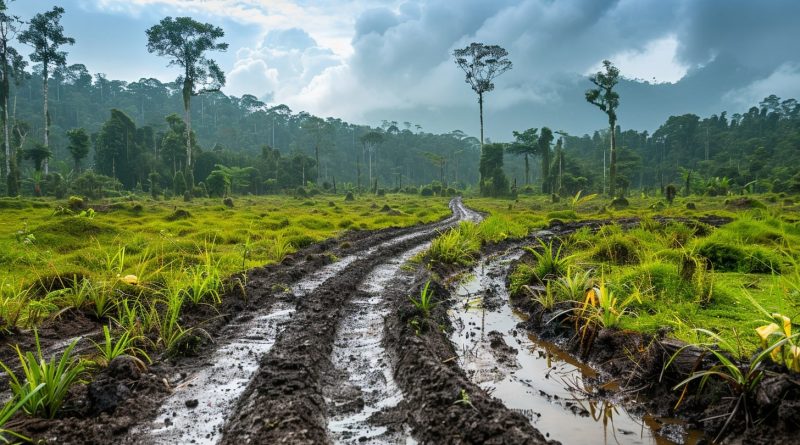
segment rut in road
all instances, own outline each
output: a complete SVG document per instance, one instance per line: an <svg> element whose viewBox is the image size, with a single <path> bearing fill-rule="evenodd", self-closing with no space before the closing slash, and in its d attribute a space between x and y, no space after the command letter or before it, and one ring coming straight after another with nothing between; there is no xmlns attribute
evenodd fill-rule
<svg viewBox="0 0 800 445"><path fill-rule="evenodd" d="M274 302L254 313L241 314L227 326L220 336L222 341L202 366L190 374L177 376L172 380L179 382L171 396L163 402L154 421L134 429L124 442L162 444L185 443L213 444L219 442L223 425L231 415L237 403L258 369L260 360L271 350L279 334L294 316L298 300L314 293L317 288L361 258L368 256L374 256L376 252L426 235L453 224L463 218L463 210L455 199L451 204L453 215L442 221L420 227L398 230L388 237L380 234L375 236L375 241L365 240L366 248L354 254L345 256L336 262L325 266L296 282L288 291L274 295Z"/></svg>
<svg viewBox="0 0 800 445"><path fill-rule="evenodd" d="M324 395L327 376L336 374L334 347L337 329L349 303L364 293L359 288L372 271L395 260L395 268L399 269L402 258L437 235L440 231L462 220L473 220L480 217L462 206L459 198L451 201L454 216L437 225L422 228L417 231L382 244L368 251L298 302L296 315L279 336L275 344L262 361L259 369L226 426L221 443L227 444L256 443L328 443L331 439L328 429L328 407Z"/></svg>
<svg viewBox="0 0 800 445"><path fill-rule="evenodd" d="M394 380L392 367L384 347L384 322L390 308L384 297L387 288L408 289L413 285L413 275L404 275L399 273L406 262L429 247L430 243L426 242L389 260L372 270L358 287L359 292L344 308L345 313L337 329L332 356L334 376L324 387L328 411L328 428L331 439L336 443L399 443L412 442L410 427L390 413L403 399L402 393ZM474 222L480 221L481 215L458 205L456 211L461 219Z"/></svg>

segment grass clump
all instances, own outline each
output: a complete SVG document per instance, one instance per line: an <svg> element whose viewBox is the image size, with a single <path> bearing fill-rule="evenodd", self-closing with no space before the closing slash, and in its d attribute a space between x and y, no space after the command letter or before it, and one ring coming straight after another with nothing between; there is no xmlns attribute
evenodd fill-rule
<svg viewBox="0 0 800 445"><path fill-rule="evenodd" d="M5 363L0 364L9 377L9 385L13 395L19 400L25 400L22 407L26 413L47 418L54 418L64 401L71 386L78 381L85 368L84 364L72 356L72 352L78 342L77 338L68 346L59 359L53 357L47 362L43 356L37 332L35 333L36 345L36 356L31 352L23 353L18 345L16 349L22 370L22 378L18 377Z"/></svg>
<svg viewBox="0 0 800 445"><path fill-rule="evenodd" d="M579 218L577 214L574 210L560 210L558 211L552 211L546 214L546 219L569 220L576 220Z"/></svg>
<svg viewBox="0 0 800 445"><path fill-rule="evenodd" d="M410 297L409 298L411 302L418 311L420 311L425 319L429 318L433 309L438 304L433 301L434 293L430 288L431 281L427 281L424 287L420 290L420 294L418 298Z"/></svg>
<svg viewBox="0 0 800 445"><path fill-rule="evenodd" d="M782 267L783 259L778 255L763 247L755 245L740 245L714 240L705 240L696 246L697 254L705 258L711 267L720 272L761 273L779 273Z"/></svg>
<svg viewBox="0 0 800 445"><path fill-rule="evenodd" d="M432 261L440 264L459 265L469 265L473 263L480 249L481 243L477 225L467 222L462 222L455 228L449 230L433 240L430 248L427 253L428 258Z"/></svg>
<svg viewBox="0 0 800 445"><path fill-rule="evenodd" d="M636 239L631 236L623 234L614 234L609 236L605 236L598 239L593 250L592 255L593 259L618 265L637 264L640 260L640 256L638 251Z"/></svg>
<svg viewBox="0 0 800 445"><path fill-rule="evenodd" d="M547 244L543 240L539 239L539 246L535 247L526 247L526 250L533 256L535 261L534 272L535 277L541 282L558 278L566 272L573 258L572 256L568 256L561 254L564 246L559 240L552 240Z"/></svg>

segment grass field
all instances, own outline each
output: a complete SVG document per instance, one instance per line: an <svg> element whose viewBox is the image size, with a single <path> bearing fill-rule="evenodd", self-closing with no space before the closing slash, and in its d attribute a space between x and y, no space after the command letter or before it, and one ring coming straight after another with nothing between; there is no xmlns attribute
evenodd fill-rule
<svg viewBox="0 0 800 445"><path fill-rule="evenodd" d="M215 275L225 277L242 270L279 261L297 249L350 230L370 230L396 226L406 226L434 221L450 214L447 198L425 198L403 195L389 195L385 197L359 197L353 201L345 201L343 196L319 196L308 199L285 197L247 197L236 199L232 208L215 199L197 199L191 202L175 201L155 201L145 198L92 203L85 206L86 210L66 211L67 201L0 199L0 287L3 299L3 314L13 311L25 300L42 310L32 315L27 310L31 305L22 305L22 314L4 319L17 319L20 326L30 326L67 304L60 298L48 299L47 294L54 280L103 282L110 289L120 279L135 280L137 285L153 284L160 288L189 286L194 277L192 272L199 267L212 267Z"/></svg>
<svg viewBox="0 0 800 445"><path fill-rule="evenodd" d="M539 266L544 260L520 264L512 276L512 291L520 292L521 285L553 280L553 290L564 288L554 284L588 277L583 287L602 282L614 296L616 308L607 308L621 314L615 327L648 333L666 329L672 337L691 342L707 340L697 329L707 329L717 333L732 345L736 355L745 356L757 351L760 341L754 329L773 321L770 314L779 313L795 321L800 319L800 210L790 198L765 195L749 200L733 197L700 197L679 198L670 206L656 199L640 197L630 199L628 208L614 209L598 198L576 205L568 201L555 203L544 197L522 197L517 201L469 199L467 205L492 215L473 231L482 235L486 241L519 236L546 226L554 219L565 221L634 217L643 218L642 226L626 232L617 225L610 225L595 233L585 229L561 240L565 244L561 255L562 271L543 280L548 266ZM733 222L718 229L679 223L662 224L653 220L653 216L676 217L699 217L713 215L732 218ZM575 298L568 292L553 291L553 302ZM542 252L542 246L533 245L538 252ZM446 236L435 243L443 244Z"/></svg>

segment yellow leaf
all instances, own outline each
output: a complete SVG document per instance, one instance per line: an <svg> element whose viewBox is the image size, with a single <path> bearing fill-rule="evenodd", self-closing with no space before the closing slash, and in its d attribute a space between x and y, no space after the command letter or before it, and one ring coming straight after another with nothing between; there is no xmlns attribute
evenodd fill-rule
<svg viewBox="0 0 800 445"><path fill-rule="evenodd" d="M777 313L773 313L772 315L775 320L782 323L784 333L787 337L791 337L791 327L792 323L790 318Z"/></svg>
<svg viewBox="0 0 800 445"><path fill-rule="evenodd" d="M783 346L775 348L771 351L770 356L774 363L782 364L783 360L782 361L783 355Z"/></svg>
<svg viewBox="0 0 800 445"><path fill-rule="evenodd" d="M790 363L789 367L792 371L796 372L800 372L800 347L794 345L790 346Z"/></svg>
<svg viewBox="0 0 800 445"><path fill-rule="evenodd" d="M132 275L127 275L120 279L125 283L131 285L138 285L138 277L135 275L130 274Z"/></svg>
<svg viewBox="0 0 800 445"><path fill-rule="evenodd" d="M768 337L776 332L780 329L778 325L774 323L770 323L770 324L759 327L755 329L758 335L761 340L761 347L766 349L767 345Z"/></svg>

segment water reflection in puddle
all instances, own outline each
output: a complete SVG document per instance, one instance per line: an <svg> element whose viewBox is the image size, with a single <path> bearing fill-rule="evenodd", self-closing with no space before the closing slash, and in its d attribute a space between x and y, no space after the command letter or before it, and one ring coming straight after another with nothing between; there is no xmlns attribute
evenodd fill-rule
<svg viewBox="0 0 800 445"><path fill-rule="evenodd" d="M524 415L542 434L566 444L606 443L611 444L655 444L696 443L702 436L684 431L674 420L635 415L616 403L613 397L614 387L595 388L596 372L552 344L516 329L516 325L525 318L508 305L508 295L504 285L508 263L520 258L521 252L482 261L459 285L455 296L458 300L451 311L451 318L456 329L450 337L460 354L460 364L474 382L502 401L507 407ZM670 423L668 439L655 433Z"/></svg>

